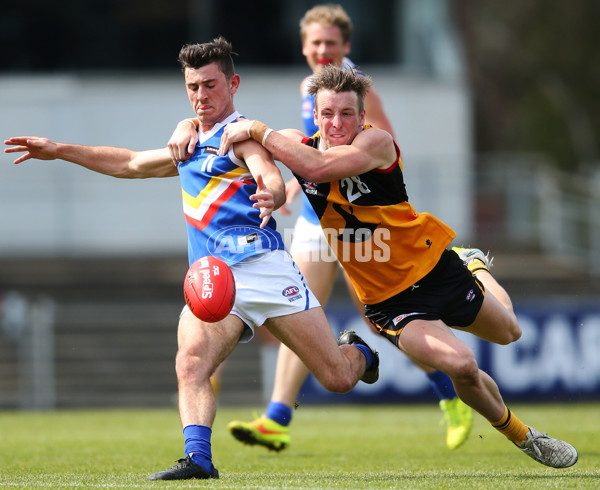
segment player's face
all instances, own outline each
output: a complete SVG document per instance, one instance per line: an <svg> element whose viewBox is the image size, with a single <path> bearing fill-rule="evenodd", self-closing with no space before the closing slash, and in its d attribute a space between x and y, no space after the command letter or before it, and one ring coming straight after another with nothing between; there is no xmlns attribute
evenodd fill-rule
<svg viewBox="0 0 600 490"><path fill-rule="evenodd" d="M312 70L316 73L324 66L331 64L337 66L341 66L343 59L350 51L350 42L344 42L342 36L341 30L336 26L325 26L317 22L314 22L307 25L306 30L306 35L302 45L302 52Z"/></svg>
<svg viewBox="0 0 600 490"><path fill-rule="evenodd" d="M220 122L234 111L233 97L239 86L240 79L238 75L233 75L228 81L217 63L212 63L199 68L185 68L185 82L189 100L201 123L201 129L206 130L211 129L213 125Z"/></svg>
<svg viewBox="0 0 600 490"><path fill-rule="evenodd" d="M315 122L319 128L322 142L325 149L337 146L351 144L354 139L364 124L365 111L359 112L358 105L358 97L356 93L351 91L337 93L331 90L319 90L316 97Z"/></svg>

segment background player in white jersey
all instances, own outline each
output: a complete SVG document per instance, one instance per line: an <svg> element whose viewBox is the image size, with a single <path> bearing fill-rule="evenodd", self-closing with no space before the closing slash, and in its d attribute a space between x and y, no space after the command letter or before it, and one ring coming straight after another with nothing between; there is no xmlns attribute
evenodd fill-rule
<svg viewBox="0 0 600 490"><path fill-rule="evenodd" d="M121 178L180 177L188 235L189 264L206 255L215 255L229 263L235 278L237 293L233 311L219 323L203 323L185 307L179 318L176 366L179 394L179 409L185 442L184 456L175 466L148 476L152 480L199 479L218 478L219 474L212 461L211 436L216 410L215 398L209 379L216 368L233 350L238 342L251 340L255 326L264 325L276 338L296 352L326 389L336 392L348 392L360 379L371 384L378 378L378 356L356 334L347 333L336 342L322 309L306 285L304 278L286 251L270 214L285 201L283 179L270 154L253 141L236 145L224 155L216 155L225 124L240 116L234 109L233 98L240 84L240 77L234 71L231 45L222 37L209 43L184 46L179 55L189 99L196 114L201 135L190 160L173 164L168 148L138 152L123 148L85 146L52 142L46 138L14 137L5 141L7 153L27 152L14 161L20 163L31 158L44 160L63 159L100 173ZM291 286L298 294L289 300L280 293Z"/></svg>
<svg viewBox="0 0 600 490"><path fill-rule="evenodd" d="M261 445L276 451L284 449L290 444L290 424L294 407L300 390L308 374L308 370L294 353L283 344L279 348L275 381L271 398L264 415L252 422L232 421L228 427L231 433L242 442ZM353 62L346 57L350 52L353 27L351 19L342 7L336 4L316 5L307 11L300 22L300 35L302 43L302 52L314 74L329 65L354 68ZM339 268L337 260L327 260L331 254L317 217L305 196L302 193L302 210L295 226L290 252L317 298L322 305L326 304L332 290ZM447 427L446 442L450 450L459 447L467 438L472 426L472 410L458 398L449 377L440 371L416 363L426 374L443 410ZM365 98L366 121L374 126L386 130L394 137L392 126L386 114L380 97L375 88L371 86ZM307 91L313 75L309 75L301 82L302 114L306 135L312 135L318 131L314 116L314 96ZM195 143L194 134L189 133L190 125L184 123L176 130L169 144L176 159L186 158L185 149L191 139ZM286 184L287 203L291 202L300 191L299 183L294 179ZM349 293L362 317L362 306L358 300L352 286L344 274ZM287 212L284 205L279 212ZM217 386L218 380L212 379Z"/></svg>

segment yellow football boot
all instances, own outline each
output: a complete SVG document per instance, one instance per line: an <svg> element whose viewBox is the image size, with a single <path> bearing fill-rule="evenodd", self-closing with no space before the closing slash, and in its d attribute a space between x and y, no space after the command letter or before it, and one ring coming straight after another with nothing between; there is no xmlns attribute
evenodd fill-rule
<svg viewBox="0 0 600 490"><path fill-rule="evenodd" d="M455 449L462 445L468 437L472 427L472 409L457 397L450 400L440 400L440 407L444 414L444 418L447 428L446 442L449 449Z"/></svg>
<svg viewBox="0 0 600 490"><path fill-rule="evenodd" d="M260 445L265 447L270 450L278 452L284 449L289 445L291 440L289 427L280 425L279 423L267 418L263 415L259 418L251 422L233 421L228 424L228 430L236 439L245 444L252 445Z"/></svg>

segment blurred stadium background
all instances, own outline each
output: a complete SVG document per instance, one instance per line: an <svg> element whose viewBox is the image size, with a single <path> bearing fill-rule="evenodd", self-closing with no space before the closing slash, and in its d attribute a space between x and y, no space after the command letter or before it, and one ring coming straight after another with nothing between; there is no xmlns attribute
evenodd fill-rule
<svg viewBox="0 0 600 490"><path fill-rule="evenodd" d="M384 0L366 3L356 0L341 2L355 22L351 58L373 78L391 118L403 154L409 196L417 210L433 212L457 230L457 242L492 251L496 255L494 273L509 290L525 333L521 341L511 346L492 346L468 337L483 367L495 376L507 400L600 400L600 171L599 158L600 115L599 4L593 0L532 0L525 2L458 0ZM185 230L177 180L119 181L60 162L30 162L14 167L11 156L2 153L0 169L0 408L40 409L102 406L164 406L173 404L176 387L174 368L177 317L183 303L181 285L187 267ZM148 149L165 145L174 127L190 111L176 57L183 43L207 41L221 34L233 42L242 83L236 98L236 109L276 127L301 127L298 83L310 72L301 54L297 23L305 10L319 2L266 0L259 5L242 1L188 0L63 0L51 3L33 0L24 4L1 2L0 129L3 139L23 134L46 136L59 141ZM360 386L344 397L328 395L309 378L300 402L319 403L435 400L424 378L381 339L382 379L375 386ZM270 393L276 347L267 337L236 349L224 372L222 404L260 404ZM365 328L347 301L341 280L327 311L334 329ZM279 226L289 240L294 218L278 217Z"/></svg>

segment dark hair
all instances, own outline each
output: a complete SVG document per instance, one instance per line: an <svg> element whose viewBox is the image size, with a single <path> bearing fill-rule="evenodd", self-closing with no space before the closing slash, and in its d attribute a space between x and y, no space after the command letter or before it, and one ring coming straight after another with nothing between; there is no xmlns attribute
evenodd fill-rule
<svg viewBox="0 0 600 490"><path fill-rule="evenodd" d="M324 67L317 73L311 77L307 88L309 94L315 96L315 108L317 103L316 96L319 90L331 90L337 93L344 92L356 92L358 99L358 108L361 113L364 108L364 99L367 92L372 84L370 77L358 73L354 70L349 68L342 68L330 65Z"/></svg>
<svg viewBox="0 0 600 490"><path fill-rule="evenodd" d="M300 30L301 40L304 41L306 37L306 31L309 24L314 23L318 23L326 27L335 26L339 28L342 35L342 39L344 43L349 42L352 36L353 26L351 19L341 5L331 3L316 6L307 11L300 22Z"/></svg>
<svg viewBox="0 0 600 490"><path fill-rule="evenodd" d="M178 59L184 72L186 68L197 69L214 62L218 63L227 80L228 80L235 74L232 54L237 54L232 51L232 45L224 37L220 36L210 42L199 44L188 44L182 47L179 54Z"/></svg>

